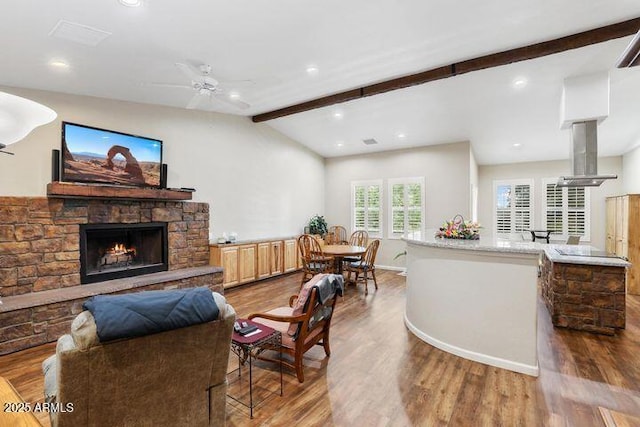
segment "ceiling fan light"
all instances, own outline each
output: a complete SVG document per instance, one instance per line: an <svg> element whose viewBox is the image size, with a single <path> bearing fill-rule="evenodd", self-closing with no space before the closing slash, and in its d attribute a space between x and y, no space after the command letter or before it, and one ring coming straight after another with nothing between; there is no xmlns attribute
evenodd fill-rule
<svg viewBox="0 0 640 427"><path fill-rule="evenodd" d="M7 145L17 142L24 138L34 129L39 126L49 123L55 119L58 115L52 109L34 101L6 93L0 91L0 143Z"/></svg>
<svg viewBox="0 0 640 427"><path fill-rule="evenodd" d="M142 4L142 0L118 0L120 4L121 4L128 7L140 7Z"/></svg>

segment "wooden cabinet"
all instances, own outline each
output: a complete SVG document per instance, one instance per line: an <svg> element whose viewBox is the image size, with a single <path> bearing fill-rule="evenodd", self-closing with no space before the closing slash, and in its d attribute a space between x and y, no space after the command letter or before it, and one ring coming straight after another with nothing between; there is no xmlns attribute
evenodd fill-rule
<svg viewBox="0 0 640 427"><path fill-rule="evenodd" d="M614 253L618 256L625 257L632 263L631 267L627 269L627 293L636 295L640 295L640 229L634 226L630 227L630 225L638 224L640 220L640 194L629 195L606 198L606 248L607 252Z"/></svg>
<svg viewBox="0 0 640 427"><path fill-rule="evenodd" d="M210 259L210 264L220 266L224 269L223 276L223 286L226 287L236 285L239 283L238 274L238 258L239 250L238 246L230 246L226 247L221 247L211 248Z"/></svg>
<svg viewBox="0 0 640 427"><path fill-rule="evenodd" d="M288 272L295 271L298 267L298 262L297 258L298 254L297 247L297 242L294 238L290 240L284 240L284 272Z"/></svg>
<svg viewBox="0 0 640 427"><path fill-rule="evenodd" d="M270 243L270 257L271 275L283 274L283 241L274 241Z"/></svg>
<svg viewBox="0 0 640 427"><path fill-rule="evenodd" d="M223 280L223 286L226 288L298 270L300 267L297 252L297 239L275 239L267 241L251 242L244 242L232 245L226 244L210 244L210 264L223 267L224 271Z"/></svg>
<svg viewBox="0 0 640 427"><path fill-rule="evenodd" d="M258 271L257 278L260 279L266 278L271 275L270 252L270 244L271 243L267 242L257 244L258 258Z"/></svg>
<svg viewBox="0 0 640 427"><path fill-rule="evenodd" d="M607 253L616 254L616 209L617 197L611 197L606 199L606 234L605 249Z"/></svg>
<svg viewBox="0 0 640 427"><path fill-rule="evenodd" d="M239 262L238 260L239 268L239 283L245 283L253 281L256 279L257 268L256 267L257 253L255 244L248 245L243 245L239 247Z"/></svg>

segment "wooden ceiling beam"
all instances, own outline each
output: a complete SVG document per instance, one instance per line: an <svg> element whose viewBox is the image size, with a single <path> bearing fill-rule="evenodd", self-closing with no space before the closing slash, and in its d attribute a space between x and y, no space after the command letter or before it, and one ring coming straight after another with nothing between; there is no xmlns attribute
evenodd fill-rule
<svg viewBox="0 0 640 427"><path fill-rule="evenodd" d="M409 75L396 78L304 102L272 111L259 114L252 117L252 122L261 122L357 99L426 83L466 73L510 64L516 62L538 58L635 34L640 28L640 17L559 38L501 52L486 55Z"/></svg>

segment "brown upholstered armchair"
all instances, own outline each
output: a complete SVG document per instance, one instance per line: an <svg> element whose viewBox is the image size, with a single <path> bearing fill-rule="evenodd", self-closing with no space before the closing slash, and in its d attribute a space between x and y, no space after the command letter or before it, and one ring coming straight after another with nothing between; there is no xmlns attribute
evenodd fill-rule
<svg viewBox="0 0 640 427"><path fill-rule="evenodd" d="M282 353L287 354L293 357L293 363L284 358L282 363L295 371L299 382L304 382L303 363L303 355L315 345L323 345L326 357L330 357L329 331L338 295L342 295L343 277L339 275L327 274L318 274L305 284L298 295L291 296L289 300L289 307L280 307L264 313L253 313L248 318L278 330L282 333ZM332 294L325 286L334 286L327 280L335 280L339 282ZM323 300L321 293L327 296ZM271 360L263 356L263 359Z"/></svg>
<svg viewBox="0 0 640 427"><path fill-rule="evenodd" d="M122 339L100 343L97 336L95 320L89 311L81 312L72 323L71 332L58 340L55 354L42 363L45 374L45 399L49 403L73 404L73 412L50 413L52 427L81 426L223 426L225 422L226 390L226 376L235 311L220 294L214 293L214 299L219 310L218 320L139 337Z"/></svg>

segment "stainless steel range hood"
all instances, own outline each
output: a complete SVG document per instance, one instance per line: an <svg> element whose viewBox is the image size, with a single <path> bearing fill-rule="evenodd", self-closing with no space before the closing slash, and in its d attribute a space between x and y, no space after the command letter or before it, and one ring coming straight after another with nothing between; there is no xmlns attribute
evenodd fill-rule
<svg viewBox="0 0 640 427"><path fill-rule="evenodd" d="M556 186L566 187L600 186L605 180L612 179L617 179L617 175L598 175L597 170L597 120L589 120L591 121L578 122L572 123L572 150L571 154L572 170L573 175L560 177Z"/></svg>

